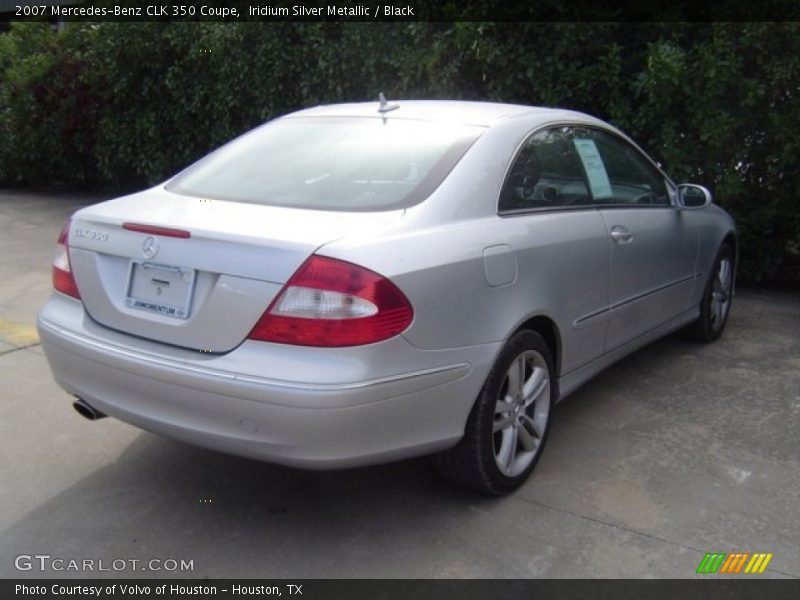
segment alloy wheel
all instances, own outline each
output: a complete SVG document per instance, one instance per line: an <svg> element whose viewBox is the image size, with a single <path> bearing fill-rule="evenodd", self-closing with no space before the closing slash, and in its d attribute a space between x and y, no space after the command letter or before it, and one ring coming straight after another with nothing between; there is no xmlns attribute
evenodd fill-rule
<svg viewBox="0 0 800 600"><path fill-rule="evenodd" d="M536 350L527 350L516 357L508 369L496 400L493 428L494 455L497 465L502 473L509 477L514 477L525 471L534 459L542 443L550 413L551 403L551 389L547 364L544 357Z"/></svg>
<svg viewBox="0 0 800 600"><path fill-rule="evenodd" d="M710 325L715 331L721 328L725 321L730 307L731 294L732 288L732 263L729 257L723 257L719 262L717 268L712 284L712 288L710 300Z"/></svg>

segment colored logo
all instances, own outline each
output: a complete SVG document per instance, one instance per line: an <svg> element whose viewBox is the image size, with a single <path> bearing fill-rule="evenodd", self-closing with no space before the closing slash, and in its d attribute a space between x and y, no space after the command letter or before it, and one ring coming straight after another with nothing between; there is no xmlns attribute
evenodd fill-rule
<svg viewBox="0 0 800 600"><path fill-rule="evenodd" d="M759 574L764 572L773 557L772 553L707 553L697 568L696 573L705 574L712 574L716 573L723 574Z"/></svg>

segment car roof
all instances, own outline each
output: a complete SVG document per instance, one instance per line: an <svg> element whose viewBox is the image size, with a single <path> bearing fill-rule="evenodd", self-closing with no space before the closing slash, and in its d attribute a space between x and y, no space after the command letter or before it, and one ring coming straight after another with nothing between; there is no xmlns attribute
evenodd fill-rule
<svg viewBox="0 0 800 600"><path fill-rule="evenodd" d="M378 111L379 105L378 101L370 102L324 105L302 110L285 116L284 118L305 117L383 117L389 119L402 119L453 122L489 127L501 120L517 117L541 117L541 121L560 120L581 120L594 119L582 113L561 109L489 102L441 100L388 100L388 106L396 105L398 107L383 113Z"/></svg>

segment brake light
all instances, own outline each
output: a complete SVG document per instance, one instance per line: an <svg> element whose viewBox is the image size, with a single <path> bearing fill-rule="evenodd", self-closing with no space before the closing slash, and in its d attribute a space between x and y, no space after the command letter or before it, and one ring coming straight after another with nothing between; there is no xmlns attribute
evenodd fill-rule
<svg viewBox="0 0 800 600"><path fill-rule="evenodd" d="M413 316L412 307L404 295L391 281L372 271L348 262L314 255L304 262L287 283L265 312L249 335L250 339L298 345L333 347L353 346L378 342L399 334L411 323Z"/></svg>
<svg viewBox="0 0 800 600"><path fill-rule="evenodd" d="M123 229L136 232L184 239L189 239L191 236L191 232L184 230L137 223L124 222L122 226Z"/></svg>
<svg viewBox="0 0 800 600"><path fill-rule="evenodd" d="M70 223L68 220L59 236L57 244L57 250L53 262L52 275L53 287L58 291L78 299L80 299L80 294L71 269L68 252L68 235Z"/></svg>

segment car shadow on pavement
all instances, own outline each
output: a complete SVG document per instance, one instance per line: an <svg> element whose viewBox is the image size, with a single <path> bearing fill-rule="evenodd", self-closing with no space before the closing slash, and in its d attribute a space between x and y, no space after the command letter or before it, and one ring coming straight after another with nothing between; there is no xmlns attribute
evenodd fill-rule
<svg viewBox="0 0 800 600"><path fill-rule="evenodd" d="M194 571L183 576L304 576L398 576L398 560L414 562L415 547L436 547L436 532L450 526L458 527L471 518L470 507L498 501L450 485L438 479L425 458L363 468L325 472L296 470L205 450L143 432L137 435L114 462L101 467L53 498L39 505L2 533L5 555L41 553L76 559L157 558L194 559ZM181 576L181 573L137 572L140 568L100 573L16 571L10 559L0 567L0 576L129 576L138 577ZM390 563L375 556L376 542L379 551L396 554ZM376 572L374 565L386 564L386 572ZM304 564L297 564L297 556L305 556ZM69 459L81 460L79 450Z"/></svg>

